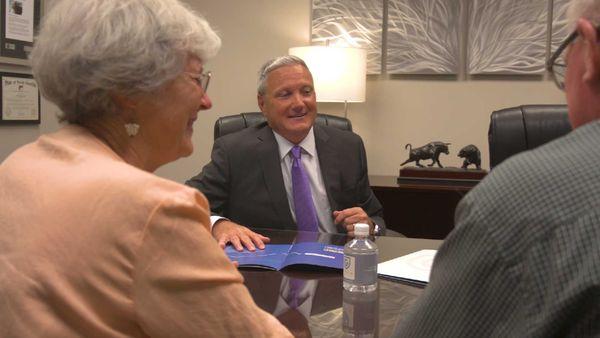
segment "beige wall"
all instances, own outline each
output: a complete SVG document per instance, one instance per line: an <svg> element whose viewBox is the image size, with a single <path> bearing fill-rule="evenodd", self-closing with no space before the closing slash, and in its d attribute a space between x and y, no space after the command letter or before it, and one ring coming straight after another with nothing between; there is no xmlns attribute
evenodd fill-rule
<svg viewBox="0 0 600 338"><path fill-rule="evenodd" d="M564 103L563 94L548 80L509 80L500 78L495 80L449 80L432 77L391 78L387 76L369 76L367 84L367 98L365 103L350 104L348 116L352 121L355 131L363 137L367 150L370 174L397 175L399 166L407 157L406 142L416 146L435 140L451 142L450 156L441 155L443 165L460 166L463 160L455 156L459 149L468 144L475 144L481 149L484 167L489 167L487 132L490 113L494 110L527 103ZM160 174L180 180L185 179L209 160L212 143L212 126L218 116L256 110L255 91L256 73L263 61L274 56L286 54L289 47L309 44L310 20L310 0L294 1L289 0L215 1L186 1L204 15L220 33L223 39L223 47L218 57L209 64L207 68L214 70L214 79L209 90L214 106L198 120L195 137L196 150L193 156L159 170ZM343 115L343 104L321 103L319 107L320 112Z"/></svg>
<svg viewBox="0 0 600 338"><path fill-rule="evenodd" d="M461 147L468 144L475 144L482 150L483 166L488 167L487 134L489 115L492 110L528 103L564 103L563 94L548 80L497 79L456 81L431 77L392 78L385 76L369 76L367 86L367 102L349 105L349 115L355 130L365 141L371 174L397 175L399 164L407 158L406 142L417 146L433 140L452 142L450 155L441 155L442 164L459 167L462 161L455 155ZM190 5L203 14L219 32L223 40L223 47L218 56L205 66L214 73L208 92L213 101L213 108L200 114L195 126L194 144L196 149L193 155L159 169L158 174L181 182L198 172L209 159L212 142L212 129L216 117L246 111L256 111L256 71L266 59L287 53L288 47L309 44L310 0L236 0L185 0ZM0 160L16 147L37 137L39 133L57 129L57 124L54 119L55 107L42 103L43 121L40 127L0 127ZM343 104L319 104L320 112L342 115Z"/></svg>

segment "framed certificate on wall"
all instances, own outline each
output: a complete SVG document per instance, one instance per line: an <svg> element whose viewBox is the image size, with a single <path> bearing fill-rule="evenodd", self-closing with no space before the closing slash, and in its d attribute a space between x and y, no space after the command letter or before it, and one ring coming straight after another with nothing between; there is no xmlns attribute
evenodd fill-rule
<svg viewBox="0 0 600 338"><path fill-rule="evenodd" d="M28 56L32 48L34 37L38 29L41 15L41 0L0 0L0 8L1 12L0 25L0 63L4 63L24 65L28 65Z"/></svg>
<svg viewBox="0 0 600 338"><path fill-rule="evenodd" d="M0 124L39 124L41 120L40 117L40 97L38 85L32 75L26 74L0 72L0 99L1 103L0 118Z"/></svg>

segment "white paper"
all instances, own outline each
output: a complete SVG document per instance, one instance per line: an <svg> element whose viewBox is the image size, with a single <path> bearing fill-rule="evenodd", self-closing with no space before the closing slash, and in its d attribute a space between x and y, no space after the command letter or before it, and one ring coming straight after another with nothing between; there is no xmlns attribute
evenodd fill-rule
<svg viewBox="0 0 600 338"><path fill-rule="evenodd" d="M399 278L425 282L429 282L429 276L434 257L437 251L438 250L421 250L410 254L403 256L378 264L378 274Z"/></svg>
<svg viewBox="0 0 600 338"><path fill-rule="evenodd" d="M6 9L4 21L5 23L5 38L10 39L28 42L33 42L34 22L34 0L4 0Z"/></svg>
<svg viewBox="0 0 600 338"><path fill-rule="evenodd" d="M37 84L34 79L17 77L3 76L2 79L2 116L4 120L11 120L15 121L20 120L37 120L39 117L39 93Z"/></svg>

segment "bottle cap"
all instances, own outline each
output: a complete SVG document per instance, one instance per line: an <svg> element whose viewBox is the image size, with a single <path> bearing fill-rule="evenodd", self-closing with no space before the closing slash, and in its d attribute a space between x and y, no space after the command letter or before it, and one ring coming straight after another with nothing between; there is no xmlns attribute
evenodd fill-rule
<svg viewBox="0 0 600 338"><path fill-rule="evenodd" d="M363 236L368 236L369 234L369 225L364 223L356 223L354 229L355 237L356 235Z"/></svg>

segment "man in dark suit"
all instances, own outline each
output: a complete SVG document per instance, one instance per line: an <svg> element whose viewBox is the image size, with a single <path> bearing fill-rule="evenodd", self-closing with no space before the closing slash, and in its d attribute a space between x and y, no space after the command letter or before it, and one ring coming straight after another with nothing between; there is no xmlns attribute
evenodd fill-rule
<svg viewBox="0 0 600 338"><path fill-rule="evenodd" d="M201 173L185 183L202 191L210 201L214 235L222 246L229 242L239 249L244 245L253 251L255 246L262 247L267 238L251 231L245 227L292 229L325 232L346 232L353 236L354 223L370 223L372 231L381 233L384 229L382 207L369 186L366 156L363 143L359 136L351 132L314 124L316 116L316 99L311 72L301 59L293 56L284 56L269 61L261 68L257 98L259 106L268 122L215 140L210 163L204 167ZM306 192L308 196L297 196L302 191Z"/></svg>

